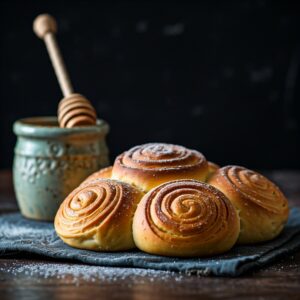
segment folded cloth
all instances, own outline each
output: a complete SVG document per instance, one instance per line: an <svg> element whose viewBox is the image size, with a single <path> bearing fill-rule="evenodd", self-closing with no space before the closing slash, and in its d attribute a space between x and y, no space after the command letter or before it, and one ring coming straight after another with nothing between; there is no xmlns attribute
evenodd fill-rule
<svg viewBox="0 0 300 300"><path fill-rule="evenodd" d="M208 275L223 276L237 276L255 268L259 268L284 255L290 254L300 248L300 208L293 208L290 213L288 222L284 230L279 237L272 241L250 246L236 246L230 251L224 254L208 258L181 258L165 257L147 254L139 251L123 252L96 252L71 248L62 242L55 232L53 224L25 219L18 213L6 214L0 215L0 257L21 252L28 253L33 253L57 259L78 262L95 265L113 267L134 267L161 270L175 271Z"/></svg>

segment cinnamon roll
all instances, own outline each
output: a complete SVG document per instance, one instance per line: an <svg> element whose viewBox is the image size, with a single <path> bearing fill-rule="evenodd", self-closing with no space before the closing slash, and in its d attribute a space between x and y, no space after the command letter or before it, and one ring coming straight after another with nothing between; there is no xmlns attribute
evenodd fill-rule
<svg viewBox="0 0 300 300"><path fill-rule="evenodd" d="M209 161L208 162L208 171L209 169L207 179L206 181L221 167L213 162Z"/></svg>
<svg viewBox="0 0 300 300"><path fill-rule="evenodd" d="M239 219L234 207L224 194L210 185L194 180L178 180L163 184L151 190L144 196L139 204L134 216L133 225L133 235L136 246L143 251L154 254L169 256L179 256L183 257L194 256L207 256L224 252L230 249L235 243L239 234Z"/></svg>
<svg viewBox="0 0 300 300"><path fill-rule="evenodd" d="M105 168L98 170L100 171L95 172L86 178L82 183L83 184L89 181L96 179L110 179L112 174L112 166L110 166Z"/></svg>
<svg viewBox="0 0 300 300"><path fill-rule="evenodd" d="M107 179L98 179L89 181L75 189L62 203L55 217L55 229L60 238L69 245L76 248L100 251L112 251L127 250L135 247L132 234L132 222L134 213L137 205L143 195L141 191L125 183L119 181Z"/></svg>
<svg viewBox="0 0 300 300"><path fill-rule="evenodd" d="M139 187L144 191L148 191L152 188L168 181L179 179L195 179L203 182L206 178L208 173L208 165L204 156L198 151L188 149L182 146L160 143L150 143L135 147L125 152L117 157L114 164L112 174L112 178L124 181Z"/></svg>
<svg viewBox="0 0 300 300"><path fill-rule="evenodd" d="M282 230L287 220L289 211L287 199L276 185L260 174L243 167L235 166L226 166L217 171L208 182L209 183L224 193L234 205L239 214L241 223L241 230L238 242L244 244L255 243L270 240L277 236Z"/></svg>

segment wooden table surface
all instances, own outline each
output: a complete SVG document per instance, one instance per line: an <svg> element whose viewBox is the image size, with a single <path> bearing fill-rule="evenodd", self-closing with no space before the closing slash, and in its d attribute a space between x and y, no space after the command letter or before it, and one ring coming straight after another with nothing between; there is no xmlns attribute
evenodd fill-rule
<svg viewBox="0 0 300 300"><path fill-rule="evenodd" d="M143 299L221 299L300 299L300 250L298 252L260 270L255 271L236 278L190 276L182 274L165 272L116 268L106 268L61 262L30 255L11 256L0 259L0 299ZM291 205L300 205L300 171L275 171L264 173L280 186L287 196ZM0 213L14 212L18 209L15 200L11 180L11 171L0 171Z"/></svg>

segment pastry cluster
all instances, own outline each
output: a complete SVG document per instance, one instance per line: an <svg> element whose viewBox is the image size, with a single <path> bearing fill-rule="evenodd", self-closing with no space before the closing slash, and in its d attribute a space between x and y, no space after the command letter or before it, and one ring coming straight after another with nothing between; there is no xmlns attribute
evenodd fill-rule
<svg viewBox="0 0 300 300"><path fill-rule="evenodd" d="M143 251L153 254L182 257L197 256L208 256L222 253L232 248L234 244L250 244L270 240L277 236L282 230L287 220L289 211L287 200L277 186L259 173L237 166L227 166L222 168L207 160L200 152L176 145L157 143L152 143L134 147L118 156L113 165L91 175L63 201L55 218L55 228L57 233L65 243L76 248L100 251L119 251L132 249L136 247Z"/></svg>

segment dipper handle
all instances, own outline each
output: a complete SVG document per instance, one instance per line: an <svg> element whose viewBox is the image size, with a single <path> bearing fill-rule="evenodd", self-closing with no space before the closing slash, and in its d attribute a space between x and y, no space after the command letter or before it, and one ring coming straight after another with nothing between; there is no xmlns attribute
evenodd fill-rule
<svg viewBox="0 0 300 300"><path fill-rule="evenodd" d="M55 18L48 14L42 14L37 16L33 24L33 29L38 37L44 40L48 52L54 69L60 86L64 97L66 97L73 93L73 89L69 75L67 71L59 48L55 36L57 29L57 24Z"/></svg>

